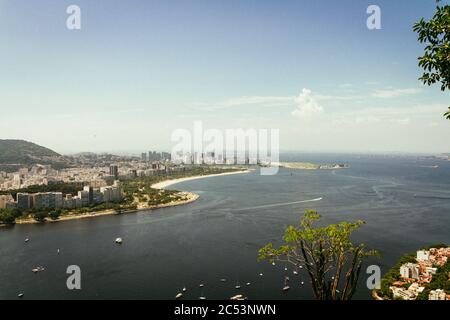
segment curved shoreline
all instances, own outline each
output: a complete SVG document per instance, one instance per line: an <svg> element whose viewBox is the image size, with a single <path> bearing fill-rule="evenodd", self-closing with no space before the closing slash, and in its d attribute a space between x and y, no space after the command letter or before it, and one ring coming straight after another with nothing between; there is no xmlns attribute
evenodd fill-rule
<svg viewBox="0 0 450 320"><path fill-rule="evenodd" d="M126 210L122 211L120 214L115 210L108 210L91 213L83 213L70 215L70 214L63 216L56 220L46 219L45 222L39 222L31 218L16 221L15 224L30 224L53 223L89 218L111 215L118 215L146 211L189 204L199 199L199 195L191 192L183 191L179 191L188 198L185 200L172 202L164 204L148 206L141 206L136 209ZM174 179L168 179L152 185L151 187L157 189L164 189L171 185L183 182L205 178L212 177L235 174L246 173L250 172L250 170L246 170L244 171L228 172L217 174L205 175ZM0 225L0 227L7 225Z"/></svg>
<svg viewBox="0 0 450 320"><path fill-rule="evenodd" d="M242 171L238 171L221 173L217 174L205 175L188 177L175 179L170 179L159 182L152 185L151 187L155 189L164 189L172 185L187 181L196 180L213 177L230 175L246 173L252 172L249 170L244 170Z"/></svg>

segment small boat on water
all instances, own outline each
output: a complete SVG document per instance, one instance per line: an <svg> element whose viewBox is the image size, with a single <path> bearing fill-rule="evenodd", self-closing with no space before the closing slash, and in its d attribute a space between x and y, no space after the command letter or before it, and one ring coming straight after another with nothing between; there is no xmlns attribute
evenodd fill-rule
<svg viewBox="0 0 450 320"><path fill-rule="evenodd" d="M41 266L39 266L37 267L32 269L33 274L34 273L36 273L40 272L45 271L45 268Z"/></svg>
<svg viewBox="0 0 450 320"><path fill-rule="evenodd" d="M258 275L262 277L263 275L263 273L261 273Z"/></svg>
<svg viewBox="0 0 450 320"><path fill-rule="evenodd" d="M224 278L220 279L221 282L225 282L228 281Z"/></svg>
<svg viewBox="0 0 450 320"><path fill-rule="evenodd" d="M235 289L240 289L241 287L238 281L235 287Z"/></svg>
<svg viewBox="0 0 450 320"><path fill-rule="evenodd" d="M24 297L24 294L23 293L19 293L18 296L20 298Z"/></svg>
<svg viewBox="0 0 450 320"><path fill-rule="evenodd" d="M25 241L25 243L29 242L29 238L26 238Z"/></svg>
<svg viewBox="0 0 450 320"><path fill-rule="evenodd" d="M295 269L293 272L294 275L298 275L298 273Z"/></svg>
<svg viewBox="0 0 450 320"><path fill-rule="evenodd" d="M250 286L251 284L252 283L248 282L247 281L246 286Z"/></svg>
<svg viewBox="0 0 450 320"><path fill-rule="evenodd" d="M204 286L204 284L202 283L198 285L200 286L198 287L203 288Z"/></svg>
<svg viewBox="0 0 450 320"><path fill-rule="evenodd" d="M116 238L115 243L118 244L122 244L123 243L123 239L119 237L120 238Z"/></svg>
<svg viewBox="0 0 450 320"><path fill-rule="evenodd" d="M288 284L289 278L287 277L285 277L284 284L284 286L282 290L284 291L288 291L290 288L290 286Z"/></svg>
<svg viewBox="0 0 450 320"><path fill-rule="evenodd" d="M275 266L277 264L274 262L272 262L272 265Z"/></svg>
<svg viewBox="0 0 450 320"><path fill-rule="evenodd" d="M206 300L206 297L204 296L200 296L199 299L202 300Z"/></svg>
<svg viewBox="0 0 450 320"><path fill-rule="evenodd" d="M182 292L186 292L187 290L187 288L185 287L183 287Z"/></svg>
<svg viewBox="0 0 450 320"><path fill-rule="evenodd" d="M283 269L286 271L288 271L288 268L286 267Z"/></svg>
<svg viewBox="0 0 450 320"><path fill-rule="evenodd" d="M183 294L182 293L178 293L175 297L175 299L179 299L183 297Z"/></svg>
<svg viewBox="0 0 450 320"><path fill-rule="evenodd" d="M304 285L304 282L302 280L301 285Z"/></svg>
<svg viewBox="0 0 450 320"><path fill-rule="evenodd" d="M236 300L238 301L247 299L242 295L240 294L238 295L236 295L230 298L230 300Z"/></svg>

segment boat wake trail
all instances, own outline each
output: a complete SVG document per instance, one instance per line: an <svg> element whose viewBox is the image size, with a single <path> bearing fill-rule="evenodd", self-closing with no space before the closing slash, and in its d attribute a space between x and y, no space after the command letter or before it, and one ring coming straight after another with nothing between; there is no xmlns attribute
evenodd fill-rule
<svg viewBox="0 0 450 320"><path fill-rule="evenodd" d="M232 209L232 211L244 211L260 209L267 208L276 207L287 206L297 204L313 202L321 201L324 198L320 197L318 198L313 199L298 201L292 202L278 203L265 205L249 207L246 208Z"/></svg>

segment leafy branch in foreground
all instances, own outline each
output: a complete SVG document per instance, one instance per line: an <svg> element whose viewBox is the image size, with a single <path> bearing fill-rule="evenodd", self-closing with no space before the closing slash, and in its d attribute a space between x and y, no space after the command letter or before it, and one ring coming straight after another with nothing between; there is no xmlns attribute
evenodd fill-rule
<svg viewBox="0 0 450 320"><path fill-rule="evenodd" d="M436 83L440 83L442 92L450 89L450 4L440 5L441 0L436 0L437 5L435 14L429 21L421 20L414 24L413 29L418 35L418 42L426 44L424 56L419 57L419 67L424 68L424 74L418 79L430 86ZM450 119L450 106L449 109L444 115L447 119Z"/></svg>
<svg viewBox="0 0 450 320"><path fill-rule="evenodd" d="M283 238L284 244L276 249L272 243L259 250L259 259L265 259L271 261L282 261L292 264L297 267L304 266L310 279L315 298L319 300L350 300L355 291L364 258L379 254L375 251L366 251L364 244L353 245L350 239L351 234L362 225L364 221L348 222L342 222L322 227L315 227L314 223L321 218L317 211L306 210L298 226L289 226L286 230Z"/></svg>

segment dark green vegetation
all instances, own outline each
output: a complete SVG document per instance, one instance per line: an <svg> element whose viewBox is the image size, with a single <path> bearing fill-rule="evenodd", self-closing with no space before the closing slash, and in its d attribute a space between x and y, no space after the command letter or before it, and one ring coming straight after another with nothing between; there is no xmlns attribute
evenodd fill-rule
<svg viewBox="0 0 450 320"><path fill-rule="evenodd" d="M20 189L4 191L0 191L0 194L10 194L16 199L17 193L28 193L51 192L61 192L64 194L68 194L77 195L78 191L82 191L84 184L82 183L65 183L57 183L46 185L35 185Z"/></svg>
<svg viewBox="0 0 450 320"><path fill-rule="evenodd" d="M23 213L20 210L16 209L0 209L0 223L6 224L11 225L9 224L14 224L16 219L22 216Z"/></svg>
<svg viewBox="0 0 450 320"><path fill-rule="evenodd" d="M113 210L120 214L123 211L136 209L136 205L125 201L118 202L112 202L97 204L93 204L87 207L75 209L64 209L44 208L23 210L17 209L0 209L0 224L12 225L18 220L32 218L39 222L44 222L48 218L54 220L58 220L62 216L93 213L109 210Z"/></svg>
<svg viewBox="0 0 450 320"><path fill-rule="evenodd" d="M408 263L416 263L416 252L406 254L400 258L398 262L385 274L381 281L381 288L378 292L378 295L384 299L393 299L393 295L389 287L393 285L391 284L396 281L401 281L400 274L400 268L403 264ZM450 273L450 263L448 263L442 267L438 267L437 273L433 277L431 283L427 285L425 290L416 298L419 300L428 300L428 295L431 290L439 289L443 289L447 292L450 292L450 281L448 281L448 276ZM438 244L430 246L421 249L425 250L429 250L431 248L442 248L448 246L445 244ZM405 284L405 290L411 285L409 284Z"/></svg>
<svg viewBox="0 0 450 320"><path fill-rule="evenodd" d="M317 211L306 210L298 226L289 226L286 230L283 238L284 244L276 249L271 242L259 251L259 258L268 260L272 262L276 260L286 262L298 267L302 266L306 268L311 282L314 295L317 300L350 300L354 294L364 258L377 254L377 251L366 251L364 244L353 245L350 239L351 234L362 225L362 221L352 222L342 222L322 227L315 227L314 223L321 218Z"/></svg>
<svg viewBox="0 0 450 320"><path fill-rule="evenodd" d="M414 25L413 29L418 35L419 42L426 45L424 55L419 58L419 67L424 68L424 73L419 79L425 84L429 85L436 84L440 84L442 92L450 89L450 4L441 5L441 0L436 0L437 5L435 15L428 21L422 19ZM450 106L448 111L443 115L450 120Z"/></svg>
<svg viewBox="0 0 450 320"><path fill-rule="evenodd" d="M164 205L172 202L186 200L186 197L175 190L162 190L150 188L153 184L170 179L175 179L194 176L198 176L240 171L241 169L210 167L206 166L197 166L188 171L145 177L122 181L123 187L124 197L121 202L112 202L97 204L93 204L88 207L73 209L57 209L45 208L24 210L14 209L0 209L0 224L14 224L17 219L23 219L32 218L39 222L43 222L48 218L55 220L62 216L91 213L99 212L107 210L113 210L119 213L130 210L137 210L137 205L135 199L150 206ZM83 189L83 183L61 183L44 186L33 186L23 189L3 192L5 195L10 193L15 197L18 192L26 192L30 193L43 192L61 192L64 194L69 194L76 195L78 191Z"/></svg>
<svg viewBox="0 0 450 320"><path fill-rule="evenodd" d="M16 171L19 168L25 166L30 166L36 164L40 164L44 165L49 164L56 169L59 168L65 167L65 159L59 154L49 149L27 141L21 140L0 140L0 170L10 172Z"/></svg>

